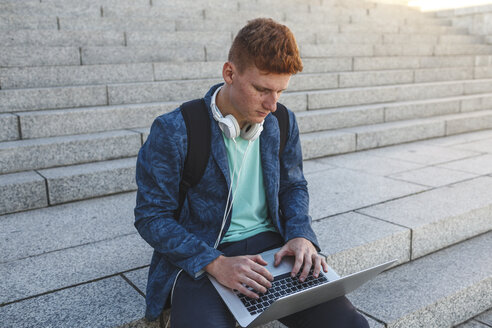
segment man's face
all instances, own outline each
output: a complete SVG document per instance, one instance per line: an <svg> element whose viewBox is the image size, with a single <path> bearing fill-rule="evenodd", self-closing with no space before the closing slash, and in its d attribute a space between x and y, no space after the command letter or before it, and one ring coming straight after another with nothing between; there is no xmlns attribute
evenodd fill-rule
<svg viewBox="0 0 492 328"><path fill-rule="evenodd" d="M246 69L241 73L232 65L233 74L229 82L230 90L230 101L233 107L234 115L241 127L246 123L261 123L269 113L276 111L276 104L281 94L288 86L291 74L279 74L262 72L253 65Z"/></svg>

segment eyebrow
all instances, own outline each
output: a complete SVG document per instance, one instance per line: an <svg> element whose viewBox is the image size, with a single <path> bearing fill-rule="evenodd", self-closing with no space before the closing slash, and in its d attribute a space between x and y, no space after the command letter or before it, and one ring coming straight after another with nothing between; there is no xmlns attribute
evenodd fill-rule
<svg viewBox="0 0 492 328"><path fill-rule="evenodd" d="M258 89L268 91L273 91L275 90L271 89L257 85L254 83L252 83L253 86ZM279 92L282 92L286 90L287 89L283 89L279 90Z"/></svg>

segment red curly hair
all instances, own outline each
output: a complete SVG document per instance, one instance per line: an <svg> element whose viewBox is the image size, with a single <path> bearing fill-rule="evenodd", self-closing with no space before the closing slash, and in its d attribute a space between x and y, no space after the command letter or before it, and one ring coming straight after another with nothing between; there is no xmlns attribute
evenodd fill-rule
<svg viewBox="0 0 492 328"><path fill-rule="evenodd" d="M297 43L293 34L287 26L280 24L269 18L258 18L248 22L238 33L234 40L229 52L228 60L236 65L236 66L241 73L248 67L254 64L260 71L264 71L269 73L286 74L295 74L302 71L303 67L298 48Z"/></svg>

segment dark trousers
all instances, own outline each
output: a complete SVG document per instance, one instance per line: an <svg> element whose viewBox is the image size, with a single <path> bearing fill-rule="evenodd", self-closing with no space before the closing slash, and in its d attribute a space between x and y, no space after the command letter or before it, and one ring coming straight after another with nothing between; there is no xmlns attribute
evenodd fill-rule
<svg viewBox="0 0 492 328"><path fill-rule="evenodd" d="M183 272L178 279L174 291L171 310L171 328L211 327L216 328L235 328L235 320L213 286L207 278L195 280ZM301 328L316 327L351 328L369 328L367 320L360 314L356 310L346 297L341 297L280 319L278 320L288 327L297 327ZM244 240L220 245L219 249L227 256L248 255L260 253L283 245L283 241L279 234L271 232L265 232Z"/></svg>

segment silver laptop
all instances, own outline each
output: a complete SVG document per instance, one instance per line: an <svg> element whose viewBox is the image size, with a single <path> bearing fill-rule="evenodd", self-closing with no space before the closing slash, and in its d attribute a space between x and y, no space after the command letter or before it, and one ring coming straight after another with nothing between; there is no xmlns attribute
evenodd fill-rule
<svg viewBox="0 0 492 328"><path fill-rule="evenodd" d="M338 276L330 267L327 273L321 272L318 278L314 278L311 273L305 281L301 283L297 277L291 279L290 274L294 261L293 257L284 257L279 267L274 267L274 254L281 248L277 248L260 254L268 264L266 268L275 277L271 288L264 294L260 294L260 300L252 299L220 284L212 276L208 275L210 280L241 327L252 327L266 323L306 309L344 295L354 290L397 262L396 260L390 261L362 271L343 277Z"/></svg>

